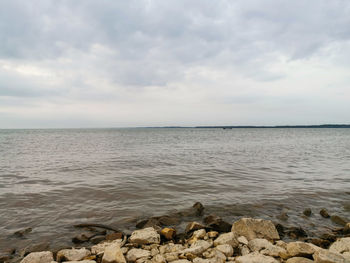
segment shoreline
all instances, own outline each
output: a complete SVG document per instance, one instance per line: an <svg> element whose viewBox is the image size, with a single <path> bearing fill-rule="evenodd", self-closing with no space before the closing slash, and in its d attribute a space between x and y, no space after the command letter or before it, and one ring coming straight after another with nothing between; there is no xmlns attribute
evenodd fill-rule
<svg viewBox="0 0 350 263"><path fill-rule="evenodd" d="M274 223L269 220L248 218L244 217L232 223L227 222L218 216L212 214L204 217L204 206L198 202L191 207L180 211L175 211L162 216L156 216L137 222L135 231L126 230L122 231L115 227L103 224L85 223L73 225L82 232L72 238L73 245L54 249L50 248L50 242L44 242L37 244L33 244L24 248L11 248L11 244L6 251L1 251L0 262L20 263L45 263L69 261L85 261L80 263L107 263L130 262L146 263L179 262L211 263L216 262L235 262L239 263L258 262L286 262L291 263L302 262L329 262L327 261L319 261L319 257L337 257L340 261L333 262L350 262L350 223L347 219L334 215L329 215L325 209L320 209L319 214L326 220L330 220L340 226L323 233L319 233L319 237L309 237L301 226L287 227L279 223ZM297 254L290 253L287 246L307 247L312 252ZM119 259L107 260L103 253L107 246L113 247L113 255L119 254ZM23 238L32 231L30 227L13 233L16 237ZM309 209L304 209L303 216L308 217L314 212ZM178 224L187 220L185 231L181 231ZM179 249L172 252L165 252L169 246ZM337 252L334 247L342 246L342 250ZM297 255L301 255L301 259L292 259ZM282 213L279 217L289 217ZM142 238L132 238L141 234ZM153 237L146 242L146 237Z"/></svg>

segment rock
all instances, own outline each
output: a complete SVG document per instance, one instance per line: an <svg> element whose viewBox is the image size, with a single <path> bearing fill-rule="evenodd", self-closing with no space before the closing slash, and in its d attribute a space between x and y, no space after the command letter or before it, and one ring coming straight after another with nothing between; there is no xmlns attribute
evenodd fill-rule
<svg viewBox="0 0 350 263"><path fill-rule="evenodd" d="M159 244L160 242L160 236L157 232L153 227L143 229L134 231L130 237L129 239L130 243L139 244Z"/></svg>
<svg viewBox="0 0 350 263"><path fill-rule="evenodd" d="M346 234L350 234L350 223L347 223L344 227L343 232Z"/></svg>
<svg viewBox="0 0 350 263"><path fill-rule="evenodd" d="M184 250L186 248L182 245L180 244L176 244L170 243L159 247L159 252L162 254L170 253L175 252L179 253L180 252Z"/></svg>
<svg viewBox="0 0 350 263"><path fill-rule="evenodd" d="M19 252L20 256L23 257L29 254L29 253L36 252L48 251L50 246L50 243L48 242L42 242L37 244L31 245L30 245L26 247Z"/></svg>
<svg viewBox="0 0 350 263"><path fill-rule="evenodd" d="M86 233L82 233L72 238L72 242L76 244L83 243L88 241L93 237L95 236L95 233L85 232Z"/></svg>
<svg viewBox="0 0 350 263"><path fill-rule="evenodd" d="M227 233L225 233L220 235L217 239L214 240L214 246L222 245L224 244L228 244L232 246L233 248L237 247L239 243L238 242L235 233L231 232Z"/></svg>
<svg viewBox="0 0 350 263"><path fill-rule="evenodd" d="M276 224L275 226L278 233L281 239L282 238L285 236L285 228L284 226L280 224Z"/></svg>
<svg viewBox="0 0 350 263"><path fill-rule="evenodd" d="M163 255L158 254L156 255L152 258L152 263L166 263L166 261Z"/></svg>
<svg viewBox="0 0 350 263"><path fill-rule="evenodd" d="M201 229L205 229L205 226L197 222L190 222L186 227L186 228L185 232L188 233L192 231L198 230Z"/></svg>
<svg viewBox="0 0 350 263"><path fill-rule="evenodd" d="M169 253L164 254L164 255L166 262L171 262L179 259L178 254L179 253L173 252Z"/></svg>
<svg viewBox="0 0 350 263"><path fill-rule="evenodd" d="M158 218L159 223L163 226L172 226L176 225L180 223L180 219L178 217L174 216L168 216L164 215L166 216L162 216Z"/></svg>
<svg viewBox="0 0 350 263"><path fill-rule="evenodd" d="M239 236L244 236L249 240L256 238L263 238L271 240L276 240L280 239L279 235L275 227L271 221L267 220L259 219L247 218L243 218L233 223L232 230L232 232L236 233Z"/></svg>
<svg viewBox="0 0 350 263"><path fill-rule="evenodd" d="M32 228L28 227L29 228L22 229L15 232L14 233L13 235L17 237L24 237L24 236L32 231Z"/></svg>
<svg viewBox="0 0 350 263"><path fill-rule="evenodd" d="M98 235L93 237L88 241L91 242L93 244L97 244L105 240L106 240L106 236L100 235Z"/></svg>
<svg viewBox="0 0 350 263"><path fill-rule="evenodd" d="M286 250L284 248L277 246L274 245L267 240L265 239L254 239L250 241L249 240L248 246L250 249L250 250L254 252L255 251L259 252L262 254L270 256L277 257L281 255L282 254L286 254Z"/></svg>
<svg viewBox="0 0 350 263"><path fill-rule="evenodd" d="M327 249L325 248L328 248L330 246L331 242L327 240L319 238L310 238L312 239L308 239L308 243L309 242L319 247Z"/></svg>
<svg viewBox="0 0 350 263"><path fill-rule="evenodd" d="M216 231L209 231L208 233L208 237L211 238L216 238L218 236L218 232Z"/></svg>
<svg viewBox="0 0 350 263"><path fill-rule="evenodd" d="M106 247L102 258L102 263L126 263L125 257L124 256L120 248L120 246L118 243L114 243L111 245Z"/></svg>
<svg viewBox="0 0 350 263"><path fill-rule="evenodd" d="M174 239L174 238L176 234L176 230L172 228L163 228L161 231L161 235L165 237L165 239L170 240Z"/></svg>
<svg viewBox="0 0 350 263"><path fill-rule="evenodd" d="M224 245L220 245L216 246L216 249L223 253L226 257L230 257L232 256L234 251L233 250L232 246L228 244L222 244Z"/></svg>
<svg viewBox="0 0 350 263"><path fill-rule="evenodd" d="M203 256L208 259L210 263L218 263L222 262L222 263L226 261L226 256L220 251L219 250L210 248L210 249L206 250L208 251L203 252Z"/></svg>
<svg viewBox="0 0 350 263"><path fill-rule="evenodd" d="M123 240L114 240L112 241L108 241L100 243L91 247L91 253L97 255L104 253L104 252L107 247L112 245L115 244L119 246L121 245L122 241Z"/></svg>
<svg viewBox="0 0 350 263"><path fill-rule="evenodd" d="M106 235L105 239L107 240L111 240L122 239L123 237L123 233L121 232L117 232L113 233Z"/></svg>
<svg viewBox="0 0 350 263"><path fill-rule="evenodd" d="M151 255L150 251L142 249L138 249L134 248L127 252L126 258L128 262L134 262L139 259L142 258L149 258Z"/></svg>
<svg viewBox="0 0 350 263"><path fill-rule="evenodd" d="M242 244L247 245L248 245L249 242L248 241L244 236L241 236L237 238L237 241Z"/></svg>
<svg viewBox="0 0 350 263"><path fill-rule="evenodd" d="M312 210L310 208L306 208L303 212L304 215L308 217L310 217L312 213Z"/></svg>
<svg viewBox="0 0 350 263"><path fill-rule="evenodd" d="M182 259L178 260L172 261L172 263L190 263L192 262L186 259Z"/></svg>
<svg viewBox="0 0 350 263"><path fill-rule="evenodd" d="M206 230L204 229L199 229L201 230L194 231L192 235L192 238L201 239L203 239L206 235Z"/></svg>
<svg viewBox="0 0 350 263"><path fill-rule="evenodd" d="M198 240L190 246L191 247L183 250L183 253L191 253L195 255L198 255L202 253L213 245L213 244L212 240L211 242L203 240Z"/></svg>
<svg viewBox="0 0 350 263"><path fill-rule="evenodd" d="M236 263L279 263L277 260L272 257L263 255L257 252L254 252L247 255L237 257L235 260Z"/></svg>
<svg viewBox="0 0 350 263"><path fill-rule="evenodd" d="M64 263L96 263L96 261L92 260L84 260L80 261L67 261ZM50 263L55 263L55 261L54 261Z"/></svg>
<svg viewBox="0 0 350 263"><path fill-rule="evenodd" d="M287 221L289 217L289 216L286 212L282 212L281 214L276 216L276 218L283 221Z"/></svg>
<svg viewBox="0 0 350 263"><path fill-rule="evenodd" d="M350 237L345 237L347 238L341 238L339 239L330 246L329 251L336 253L350 252Z"/></svg>
<svg viewBox="0 0 350 263"><path fill-rule="evenodd" d="M238 247L240 254L241 255L243 256L249 254L250 252L250 251L247 245L239 245Z"/></svg>
<svg viewBox="0 0 350 263"><path fill-rule="evenodd" d="M85 248L78 249L74 249L65 249L58 251L56 258L57 262L68 261L79 261L91 255L91 252Z"/></svg>
<svg viewBox="0 0 350 263"><path fill-rule="evenodd" d="M297 239L306 237L308 236L304 229L303 229L300 227L290 227L285 231L288 236L293 239Z"/></svg>
<svg viewBox="0 0 350 263"><path fill-rule="evenodd" d="M343 256L337 253L334 253L327 250L322 250L324 249L317 251L313 254L314 261L317 263L348 263Z"/></svg>
<svg viewBox="0 0 350 263"><path fill-rule="evenodd" d="M291 242L287 244L287 253L292 257L303 257L312 255L317 251L322 249L312 244L298 241L296 242Z"/></svg>
<svg viewBox="0 0 350 263"><path fill-rule="evenodd" d="M324 218L329 218L330 216L327 210L325 209L321 209L320 211L320 215Z"/></svg>
<svg viewBox="0 0 350 263"><path fill-rule="evenodd" d="M42 252L33 252L27 255L20 263L49 263L55 260L53 258L53 253L49 251L44 251Z"/></svg>
<svg viewBox="0 0 350 263"><path fill-rule="evenodd" d="M225 221L217 215L211 214L204 219L204 223L210 228L215 231L222 232L228 232L231 230L232 226L232 225Z"/></svg>
<svg viewBox="0 0 350 263"><path fill-rule="evenodd" d="M348 220L337 215L332 215L331 217L331 221L336 224L343 226L345 226L348 222Z"/></svg>
<svg viewBox="0 0 350 263"><path fill-rule="evenodd" d="M294 258L290 258L285 262L288 263L312 263L315 261L302 257L292 257Z"/></svg>

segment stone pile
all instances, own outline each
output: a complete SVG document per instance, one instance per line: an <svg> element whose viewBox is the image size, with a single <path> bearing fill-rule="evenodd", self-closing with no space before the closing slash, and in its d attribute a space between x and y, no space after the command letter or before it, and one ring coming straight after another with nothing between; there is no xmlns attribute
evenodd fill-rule
<svg viewBox="0 0 350 263"><path fill-rule="evenodd" d="M136 230L128 237L124 235L123 239L106 240L89 248L80 248L64 249L54 253L47 251L30 253L22 259L20 263L57 263L61 262L72 263L128 263L132 262L139 263L222 263L226 262L239 263L276 263L280 262L287 263L350 263L350 237L339 238L326 249L310 243L300 241L286 242L282 241L274 224L268 220L248 218L242 218L232 224L231 230L227 232L214 231L196 222L189 223L186 229L186 238L181 240L175 240L175 229L169 227L160 229L146 226L142 229ZM346 225L344 229L350 226Z"/></svg>

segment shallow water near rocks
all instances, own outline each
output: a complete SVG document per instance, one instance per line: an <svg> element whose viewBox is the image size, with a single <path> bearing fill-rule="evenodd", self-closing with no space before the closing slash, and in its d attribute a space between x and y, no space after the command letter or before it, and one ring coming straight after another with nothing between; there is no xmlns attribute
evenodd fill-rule
<svg viewBox="0 0 350 263"><path fill-rule="evenodd" d="M244 216L267 218L285 225L302 226L311 236L328 227L335 227L330 220L321 217L317 212L324 207L331 213L350 218L350 129L184 129L180 128L164 129L100 129L0 130L0 250L11 247L21 247L31 243L49 240L54 247L71 245L70 240L77 231L72 225L84 222L110 224L122 229L133 229L137 221L151 216L165 214L171 210L189 207L196 201L202 202L205 207L205 214L215 213L230 222ZM13 232L30 226L34 230L23 239L12 237ZM304 208L312 208L312 217L302 217ZM289 215L288 221L281 221L275 217L285 212Z"/></svg>

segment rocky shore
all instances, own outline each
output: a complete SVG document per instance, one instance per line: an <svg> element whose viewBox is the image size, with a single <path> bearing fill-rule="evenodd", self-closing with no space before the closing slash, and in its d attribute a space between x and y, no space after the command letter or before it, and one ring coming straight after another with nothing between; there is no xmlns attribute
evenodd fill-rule
<svg viewBox="0 0 350 263"><path fill-rule="evenodd" d="M301 227L285 227L267 220L244 217L232 223L226 222L216 215L209 215L197 221L188 222L184 231L178 232L179 217L188 215L200 217L203 213L204 208L202 204L196 203L192 208L162 216L149 218L138 222L136 226L138 229L131 232L121 231L113 227L100 224L80 224L75 226L81 228L83 232L77 236L73 237L74 247L51 250L45 245L29 247L20 251L10 250L0 255L0 262L19 263L53 263L57 262L84 263L125 263L129 262L144 263L220 263L224 262L249 263L276 263L280 262L291 263L350 263L350 223L344 218L329 215L325 209L318 212L326 220L333 220L342 227L332 229L318 237L309 237ZM311 210L305 209L304 216L310 216ZM15 233L19 235L26 235L25 230Z"/></svg>

